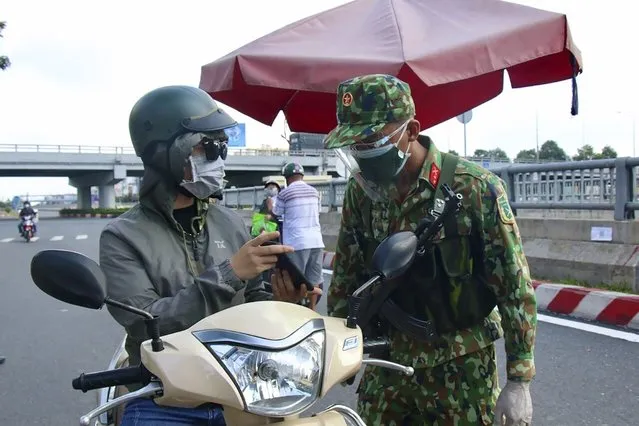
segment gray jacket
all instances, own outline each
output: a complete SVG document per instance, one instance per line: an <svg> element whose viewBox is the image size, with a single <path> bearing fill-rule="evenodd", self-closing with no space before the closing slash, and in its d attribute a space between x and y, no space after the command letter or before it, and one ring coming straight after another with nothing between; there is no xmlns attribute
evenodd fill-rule
<svg viewBox="0 0 639 426"><path fill-rule="evenodd" d="M201 233L194 229L185 232L172 216L176 189L171 189L152 171L146 171L141 193L140 203L108 224L102 232L100 240L100 265L107 279L107 296L145 310L159 317L161 335L184 330L205 317L232 306L246 302L272 299L271 293L265 291L259 276L251 281L241 281L234 273L230 265L230 259L250 238L247 228L240 216L230 209L214 204L198 202L198 208L204 223ZM143 318L116 308L108 307L109 311L116 321L124 327L127 333L126 348L130 358L129 365L135 365L140 362L139 345L148 338Z"/></svg>

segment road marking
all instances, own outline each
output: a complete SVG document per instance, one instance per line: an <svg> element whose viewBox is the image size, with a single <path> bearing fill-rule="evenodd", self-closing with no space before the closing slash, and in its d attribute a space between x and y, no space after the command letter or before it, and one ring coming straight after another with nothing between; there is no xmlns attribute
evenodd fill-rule
<svg viewBox="0 0 639 426"><path fill-rule="evenodd" d="M628 332L618 330L586 323L550 316L538 313L537 317L539 321L589 332L632 342L639 343L639 334ZM332 276L332 270L322 269L324 274Z"/></svg>
<svg viewBox="0 0 639 426"><path fill-rule="evenodd" d="M65 237L63 236L55 236L51 238L50 241L59 241L63 239Z"/></svg>
<svg viewBox="0 0 639 426"><path fill-rule="evenodd" d="M82 234L83 235L78 235L76 236L76 240L80 240L87 239L88 237L88 235Z"/></svg>
<svg viewBox="0 0 639 426"><path fill-rule="evenodd" d="M39 237L33 237L32 236L31 241L35 241L39 240Z"/></svg>
<svg viewBox="0 0 639 426"><path fill-rule="evenodd" d="M576 329L606 336L620 339L632 342L639 343L639 334L632 333L598 326L591 324L573 321L569 320L541 314L538 314L537 317L539 321Z"/></svg>
<svg viewBox="0 0 639 426"><path fill-rule="evenodd" d="M2 243L6 243L10 242L14 240L14 238L6 238L1 240L0 240Z"/></svg>

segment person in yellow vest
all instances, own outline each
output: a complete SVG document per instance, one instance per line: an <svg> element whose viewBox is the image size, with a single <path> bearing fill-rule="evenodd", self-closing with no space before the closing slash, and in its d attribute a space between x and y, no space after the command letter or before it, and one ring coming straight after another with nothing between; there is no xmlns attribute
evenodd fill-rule
<svg viewBox="0 0 639 426"><path fill-rule="evenodd" d="M254 238L263 232L273 232L278 230L278 225L275 217L273 211L277 196L279 193L281 188L277 182L273 180L270 180L265 183L264 190L264 198L260 206L258 211L253 214L252 221L251 234Z"/></svg>

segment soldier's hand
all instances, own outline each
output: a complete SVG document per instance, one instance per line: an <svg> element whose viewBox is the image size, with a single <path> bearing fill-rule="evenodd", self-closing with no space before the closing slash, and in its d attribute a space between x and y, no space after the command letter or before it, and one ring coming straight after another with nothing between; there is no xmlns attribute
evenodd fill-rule
<svg viewBox="0 0 639 426"><path fill-rule="evenodd" d="M498 398L495 409L494 426L529 426L532 421L532 413L533 409L529 387L530 382L518 382L508 381Z"/></svg>
<svg viewBox="0 0 639 426"><path fill-rule="evenodd" d="M271 241L279 237L279 232L271 232L269 233L263 233L246 243L240 249L230 260L231 266L236 276L242 280L246 280L254 278L266 270L273 268L277 261L277 255L293 252L293 247L278 244L268 245L261 245L269 241Z"/></svg>

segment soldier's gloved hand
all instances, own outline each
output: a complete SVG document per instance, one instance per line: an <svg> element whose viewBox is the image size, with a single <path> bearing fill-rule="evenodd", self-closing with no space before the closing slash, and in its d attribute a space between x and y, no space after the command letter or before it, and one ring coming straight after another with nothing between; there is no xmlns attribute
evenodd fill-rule
<svg viewBox="0 0 639 426"><path fill-rule="evenodd" d="M531 424L532 418L532 402L529 387L531 382L518 382L508 381L506 385L501 392L496 404L495 411L494 426L527 426Z"/></svg>

